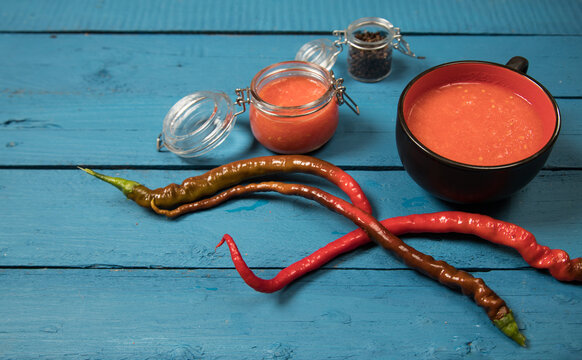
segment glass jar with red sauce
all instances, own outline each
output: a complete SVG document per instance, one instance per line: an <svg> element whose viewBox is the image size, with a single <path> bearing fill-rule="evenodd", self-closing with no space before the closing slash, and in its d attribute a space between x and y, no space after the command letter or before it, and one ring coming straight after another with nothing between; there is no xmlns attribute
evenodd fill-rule
<svg viewBox="0 0 582 360"><path fill-rule="evenodd" d="M311 152L319 148L329 141L335 132L339 119L338 106L345 102L355 113L359 114L359 108L346 93L342 78L335 78L333 72L313 63L298 61L288 61L271 65L258 72L253 78L249 87L234 90L237 96L235 103L231 101L226 93L202 91L191 94L178 101L170 110L164 119L163 130L158 138L157 147L159 151L164 146L181 157L194 157L202 155L215 148L224 141L232 129L237 116L246 111L246 104L250 105L249 116L252 133L261 144L273 152L285 154L298 154ZM235 106L241 106L241 110L235 113Z"/></svg>
<svg viewBox="0 0 582 360"><path fill-rule="evenodd" d="M254 136L265 147L275 152L284 154L297 153L306 153L317 149L326 143L333 135L337 127L339 118L337 81L331 72L317 65L294 61L273 64L256 74L251 83L250 89L250 125Z"/></svg>

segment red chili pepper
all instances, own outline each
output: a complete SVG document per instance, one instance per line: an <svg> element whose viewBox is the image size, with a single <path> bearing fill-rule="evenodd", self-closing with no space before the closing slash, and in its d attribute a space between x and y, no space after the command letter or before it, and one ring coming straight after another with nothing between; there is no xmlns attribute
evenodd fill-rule
<svg viewBox="0 0 582 360"><path fill-rule="evenodd" d="M514 248L518 251L526 262L534 268L543 269L548 269L551 275L559 281L582 281L582 257L570 259L568 253L560 249L551 249L538 243L532 233L517 225L492 218L488 216L461 212L449 211L427 214L403 216L385 220L381 222L395 234L414 233L444 233L453 232L474 235L493 243ZM353 232L337 240L350 242L359 237L365 237L365 234Z"/></svg>
<svg viewBox="0 0 582 360"><path fill-rule="evenodd" d="M295 184L286 184L274 182L261 183L237 186L228 190L230 197L249 192L259 192L274 191L282 194L299 196L316 201L329 209L347 217L364 230L370 237L404 261L410 267L449 287L461 290L463 294L473 297L474 301L486 311L488 316L501 331L521 345L525 347L525 337L520 333L510 310L502 299L481 280L464 271L457 269L443 261L437 261L433 258L420 252L408 245L391 233L377 220L369 214L343 200L314 187ZM236 251L231 253L235 266L247 284L257 286L264 291L269 288L261 288L256 282L257 278L246 265L239 253ZM222 240L227 242L232 252L234 242L227 234ZM155 200L152 200L152 208L157 211Z"/></svg>
<svg viewBox="0 0 582 360"><path fill-rule="evenodd" d="M380 222L395 235L400 235L410 233L458 233L474 235L493 243L510 247L518 251L527 263L534 268L543 269L548 269L552 276L561 281L582 281L582 258L570 259L569 255L563 250L550 248L539 244L533 234L517 225L492 218L488 216L470 213L451 211L411 215L387 219ZM363 230L357 229L330 243L303 259L282 270L275 278L264 284L257 280L253 283L261 284L256 290L265 289L269 292L277 291L299 277L318 268L338 256L370 242L369 238ZM153 204L152 208L156 211L169 217L176 217L191 212L213 207L233 197L252 192L252 188L248 188L243 191L239 188L233 188L217 195L197 202L183 205L171 211L159 209Z"/></svg>

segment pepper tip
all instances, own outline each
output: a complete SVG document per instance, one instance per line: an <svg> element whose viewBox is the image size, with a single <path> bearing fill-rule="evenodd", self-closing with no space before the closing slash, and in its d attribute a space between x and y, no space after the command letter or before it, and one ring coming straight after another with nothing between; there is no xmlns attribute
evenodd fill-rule
<svg viewBox="0 0 582 360"><path fill-rule="evenodd" d="M93 176L114 186L123 192L127 196L132 192L135 187L141 185L134 181L128 180L121 178L108 176L94 171L90 169L81 167L79 166L78 168Z"/></svg>
<svg viewBox="0 0 582 360"><path fill-rule="evenodd" d="M218 244L215 247L215 251L220 247L223 245L226 240L227 234L225 234Z"/></svg>
<svg viewBox="0 0 582 360"><path fill-rule="evenodd" d="M493 321L497 328L501 330L505 335L509 337L518 344L523 347L527 347L526 341L526 337L520 332L514 317L511 311L505 315L501 318Z"/></svg>
<svg viewBox="0 0 582 360"><path fill-rule="evenodd" d="M96 176L96 174L93 170L86 168L80 167L82 166L77 166L77 168L91 175Z"/></svg>

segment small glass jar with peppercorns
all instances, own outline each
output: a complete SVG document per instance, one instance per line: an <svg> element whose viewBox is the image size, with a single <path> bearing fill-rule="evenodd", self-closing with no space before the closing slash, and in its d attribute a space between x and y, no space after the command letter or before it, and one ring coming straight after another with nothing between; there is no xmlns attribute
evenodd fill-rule
<svg viewBox="0 0 582 360"><path fill-rule="evenodd" d="M385 19L377 17L368 17L358 19L350 24L346 30L336 30L332 32L338 38L333 42L327 39L319 39L309 42L301 47L294 59L316 63L330 70L335 63L338 55L343 49L343 45L348 44L348 54L347 61L349 74L356 80L364 82L377 82L385 78L390 74L392 67L392 50L396 49L409 56L423 59L414 54L400 33L400 29L394 26Z"/></svg>

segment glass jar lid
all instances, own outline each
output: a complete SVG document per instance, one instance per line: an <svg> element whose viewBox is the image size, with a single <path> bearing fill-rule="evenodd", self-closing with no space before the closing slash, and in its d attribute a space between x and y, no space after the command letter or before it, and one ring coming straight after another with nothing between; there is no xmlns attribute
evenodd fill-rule
<svg viewBox="0 0 582 360"><path fill-rule="evenodd" d="M236 117L234 110L234 104L225 92L199 91L186 96L173 105L164 118L162 131L157 140L157 147L159 151L164 146L170 151L182 157L188 158L200 156L215 148L225 140L235 123Z"/></svg>
<svg viewBox="0 0 582 360"><path fill-rule="evenodd" d="M303 61L319 65L329 71L336 62L338 56L342 49L341 45L325 38L321 38L309 42L305 44L300 48L295 57L295 60L299 61Z"/></svg>
<svg viewBox="0 0 582 360"><path fill-rule="evenodd" d="M349 45L359 49L370 50L374 50L389 46L399 33L398 29L393 26L390 22L385 19L376 17L367 17L356 20L349 25L346 31L346 40Z"/></svg>

